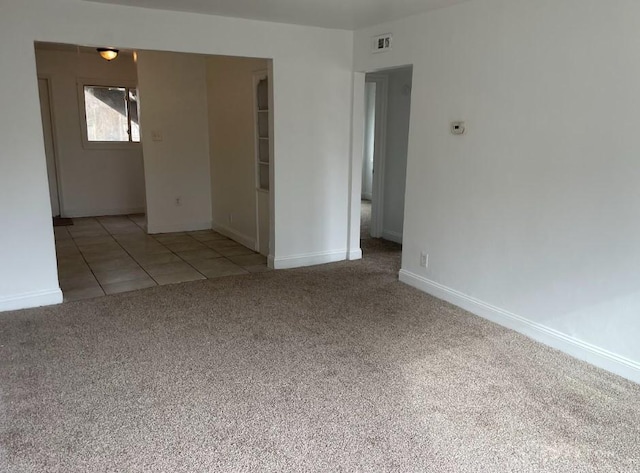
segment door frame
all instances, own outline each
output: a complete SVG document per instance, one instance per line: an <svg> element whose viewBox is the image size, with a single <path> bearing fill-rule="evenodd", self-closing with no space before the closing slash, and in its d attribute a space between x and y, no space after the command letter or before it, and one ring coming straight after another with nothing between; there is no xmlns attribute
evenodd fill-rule
<svg viewBox="0 0 640 473"><path fill-rule="evenodd" d="M383 237L385 174L386 150L387 113L388 105L388 76L384 74L369 73L365 77L365 82L376 84L375 122L374 143L373 174L372 197L371 228L371 235L374 239Z"/></svg>
<svg viewBox="0 0 640 473"><path fill-rule="evenodd" d="M52 78L51 74L37 74L37 81L43 80L46 82L47 86L49 105L49 110L51 129L53 156L54 171L55 175L55 180L57 187L57 196L59 212L61 217L65 217L65 212L63 204L63 197L62 182L60 170L59 154L55 113L53 103L53 93ZM40 108L42 108L40 97L38 97Z"/></svg>

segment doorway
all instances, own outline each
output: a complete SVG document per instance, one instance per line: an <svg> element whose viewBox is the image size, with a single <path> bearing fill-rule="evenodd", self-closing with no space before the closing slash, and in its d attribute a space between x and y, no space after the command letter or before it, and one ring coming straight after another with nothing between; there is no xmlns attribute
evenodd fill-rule
<svg viewBox="0 0 640 473"><path fill-rule="evenodd" d="M360 220L362 247L366 250L366 239L382 239L402 245L404 222L404 209L409 130L411 103L412 77L413 73L412 66L408 66L366 74L364 88L364 138L362 172Z"/></svg>
<svg viewBox="0 0 640 473"><path fill-rule="evenodd" d="M35 47L52 212L53 218L59 284L66 302L163 285L268 271L267 258L272 240L273 119L272 65L268 59L120 49L116 59L107 62L92 47L36 42Z"/></svg>

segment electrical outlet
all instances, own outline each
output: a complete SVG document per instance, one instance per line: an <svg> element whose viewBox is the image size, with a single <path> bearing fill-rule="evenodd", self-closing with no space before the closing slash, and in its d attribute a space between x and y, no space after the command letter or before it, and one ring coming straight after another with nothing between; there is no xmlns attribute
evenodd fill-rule
<svg viewBox="0 0 640 473"><path fill-rule="evenodd" d="M175 201L175 205L178 206L182 206L182 197L178 196L179 197L176 197Z"/></svg>
<svg viewBox="0 0 640 473"><path fill-rule="evenodd" d="M429 256L426 252L422 252L420 256L420 266L424 268L428 268L429 260Z"/></svg>
<svg viewBox="0 0 640 473"><path fill-rule="evenodd" d="M229 213L228 216L228 221L229 223L233 223L233 213Z"/></svg>

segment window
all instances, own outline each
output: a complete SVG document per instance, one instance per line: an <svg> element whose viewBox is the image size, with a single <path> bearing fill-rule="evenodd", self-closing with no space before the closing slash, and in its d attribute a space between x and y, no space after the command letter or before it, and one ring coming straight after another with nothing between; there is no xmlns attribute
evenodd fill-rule
<svg viewBox="0 0 640 473"><path fill-rule="evenodd" d="M140 132L138 114L138 108L137 89L133 87L118 86L83 85L80 92L84 103L84 139L86 143L96 144L140 143Z"/></svg>

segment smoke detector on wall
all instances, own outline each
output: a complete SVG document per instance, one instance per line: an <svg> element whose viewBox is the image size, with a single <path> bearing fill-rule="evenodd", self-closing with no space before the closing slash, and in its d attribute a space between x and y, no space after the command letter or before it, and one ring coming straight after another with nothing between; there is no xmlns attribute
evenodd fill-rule
<svg viewBox="0 0 640 473"><path fill-rule="evenodd" d="M389 51L392 49L392 36L391 32L386 34L380 35L372 38L372 49L373 53L377 53Z"/></svg>

